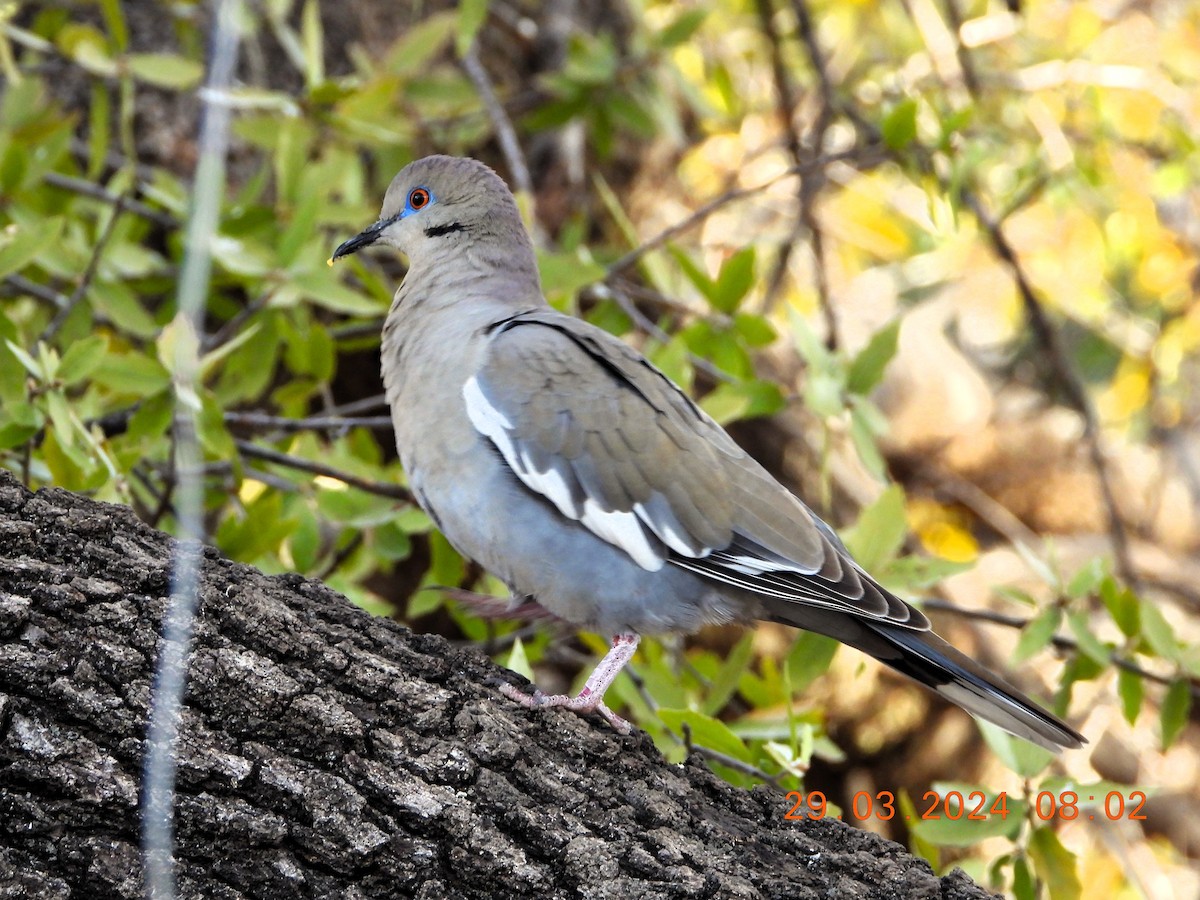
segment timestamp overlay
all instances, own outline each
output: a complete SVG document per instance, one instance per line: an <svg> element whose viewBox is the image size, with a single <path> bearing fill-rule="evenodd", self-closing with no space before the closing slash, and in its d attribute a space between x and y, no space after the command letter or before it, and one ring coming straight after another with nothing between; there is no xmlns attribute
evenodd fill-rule
<svg viewBox="0 0 1200 900"><path fill-rule="evenodd" d="M1026 802L1023 798L1010 804L1008 792L988 794L982 791L926 791L910 813L900 812L894 793L885 790L872 793L863 790L854 794L848 807L840 813L832 813L830 804L824 792L814 790L809 792L791 791L786 794L784 820L819 820L827 817L858 821L871 820L888 821L898 818L907 822L938 819L981 821L998 818L1005 821L1010 815L1021 815ZM1142 790L1110 791L1082 796L1074 790L1041 791L1029 798L1033 817L1043 821L1060 820L1120 820L1145 821L1143 809L1148 795Z"/></svg>

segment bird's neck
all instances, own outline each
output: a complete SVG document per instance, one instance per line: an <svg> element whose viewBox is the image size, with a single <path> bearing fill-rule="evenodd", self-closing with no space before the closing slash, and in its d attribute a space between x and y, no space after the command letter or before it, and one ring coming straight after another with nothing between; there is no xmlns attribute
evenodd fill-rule
<svg viewBox="0 0 1200 900"><path fill-rule="evenodd" d="M447 253L444 259L434 258L413 259L393 304L391 315L424 315L451 309L456 316L474 318L477 314L486 320L491 314L545 305L532 246L500 248L480 241L462 248L452 255Z"/></svg>

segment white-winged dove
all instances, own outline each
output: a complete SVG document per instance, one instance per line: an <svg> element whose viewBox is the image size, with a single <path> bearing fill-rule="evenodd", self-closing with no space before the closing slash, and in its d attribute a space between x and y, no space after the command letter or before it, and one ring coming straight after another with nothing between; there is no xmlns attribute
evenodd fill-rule
<svg viewBox="0 0 1200 900"><path fill-rule="evenodd" d="M679 388L634 349L597 327L551 309L543 298L534 250L510 190L492 170L473 159L433 156L410 163L393 179L378 221L337 248L330 262L377 242L406 253L410 265L383 327L382 368L401 460L416 498L454 547L498 576L521 602L533 601L562 619L613 637L612 647L576 697L525 694L506 684L503 693L529 706L564 706L579 712L597 710L624 733L630 726L606 707L602 697L645 633L691 632L706 624L759 619L780 622L829 636L865 652L1003 729L1049 749L1081 746L1083 736L934 634L925 615L887 591L856 564L831 528L749 456Z"/></svg>

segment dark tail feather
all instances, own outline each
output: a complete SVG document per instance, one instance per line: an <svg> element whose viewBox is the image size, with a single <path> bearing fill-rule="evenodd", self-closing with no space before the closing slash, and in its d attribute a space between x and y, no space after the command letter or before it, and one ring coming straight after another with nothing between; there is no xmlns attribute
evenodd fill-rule
<svg viewBox="0 0 1200 900"><path fill-rule="evenodd" d="M1055 716L1044 710L1027 696L1004 679L986 669L931 632L917 632L885 626L870 628L899 651L898 655L879 658L891 667L930 688L979 718L986 720L1013 734L1052 751L1080 747L1087 739Z"/></svg>
<svg viewBox="0 0 1200 900"><path fill-rule="evenodd" d="M962 653L932 632L887 625L841 613L793 604L779 604L770 609L775 621L827 635L873 656L894 669L933 690L970 713L1011 733L1052 751L1080 747L1087 740L1081 734L1039 706L1022 692Z"/></svg>

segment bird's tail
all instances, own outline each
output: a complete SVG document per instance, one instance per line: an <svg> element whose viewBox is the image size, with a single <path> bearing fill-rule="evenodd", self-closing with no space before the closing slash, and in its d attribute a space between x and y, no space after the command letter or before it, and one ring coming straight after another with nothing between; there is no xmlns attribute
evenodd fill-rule
<svg viewBox="0 0 1200 900"><path fill-rule="evenodd" d="M899 656L879 657L891 667L935 691L974 715L996 725L1010 733L1053 751L1080 746L1087 741L1081 734L1040 706L1004 679L988 670L931 632L884 626L870 628L898 651Z"/></svg>
<svg viewBox="0 0 1200 900"><path fill-rule="evenodd" d="M970 658L930 631L914 630L809 607L793 621L779 614L782 610L775 607L775 620L830 636L872 655L892 668L931 689L975 716L995 724L1006 731L1055 752L1080 746L1087 741L1080 733L1038 705L1018 689Z"/></svg>

